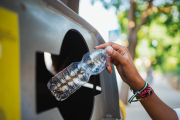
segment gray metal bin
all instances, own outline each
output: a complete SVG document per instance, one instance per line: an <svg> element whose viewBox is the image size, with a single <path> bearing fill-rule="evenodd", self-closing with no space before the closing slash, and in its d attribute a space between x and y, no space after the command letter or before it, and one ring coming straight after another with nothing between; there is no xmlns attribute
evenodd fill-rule
<svg viewBox="0 0 180 120"><path fill-rule="evenodd" d="M47 88L47 83L52 76L67 66L71 63L80 61L83 55L84 54L98 45L104 43L103 39L96 29L75 13L59 1L55 0L2 0L0 3L0 7L2 7L18 14L19 24L20 48L20 83L20 118L23 120L64 120L62 119L69 120L73 119L78 120L84 120L88 119L93 120L109 119L114 120L119 120L120 118L118 92L115 73L110 74L105 70L97 76L91 76L89 83L101 87L101 91L96 90L95 87L93 89L85 87L81 88L66 100L61 102L57 101ZM53 72L47 70L44 60L44 52L51 53Z"/></svg>

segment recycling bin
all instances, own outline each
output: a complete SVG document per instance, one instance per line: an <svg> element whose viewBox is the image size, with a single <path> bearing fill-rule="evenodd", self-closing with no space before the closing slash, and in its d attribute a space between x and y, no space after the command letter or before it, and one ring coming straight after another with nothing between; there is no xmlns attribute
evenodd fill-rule
<svg viewBox="0 0 180 120"><path fill-rule="evenodd" d="M0 2L0 78L0 119L3 120L73 120L71 119L80 120L120 120L118 89L114 70L112 74L110 74L105 70L98 75L92 76L87 84L78 90L67 99L63 101L57 101L48 89L47 87L47 83L53 76L73 62L79 62L84 54L100 44L104 43L103 39L96 29L61 2L57 0L5 0Z"/></svg>

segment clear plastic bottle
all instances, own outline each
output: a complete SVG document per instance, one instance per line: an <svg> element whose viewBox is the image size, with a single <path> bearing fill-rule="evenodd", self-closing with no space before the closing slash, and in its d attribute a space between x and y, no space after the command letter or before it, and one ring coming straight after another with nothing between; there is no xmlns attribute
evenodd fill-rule
<svg viewBox="0 0 180 120"><path fill-rule="evenodd" d="M85 54L80 62L74 62L60 72L50 79L50 80L47 85L48 88L58 101L62 101L69 97L69 96L77 90L82 86L89 81L89 77L92 75L96 75L100 73L106 66L108 62L110 57L106 52L106 48L110 47L112 46L109 46L104 49L95 49Z"/></svg>

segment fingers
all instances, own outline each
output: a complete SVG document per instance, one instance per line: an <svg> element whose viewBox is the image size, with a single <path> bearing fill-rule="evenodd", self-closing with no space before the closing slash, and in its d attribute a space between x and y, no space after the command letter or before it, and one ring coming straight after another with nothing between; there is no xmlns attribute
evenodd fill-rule
<svg viewBox="0 0 180 120"><path fill-rule="evenodd" d="M117 60L123 65L127 63L128 61L129 60L124 57L119 53L117 51L110 47L108 47L107 49L106 47L106 52L113 58Z"/></svg>
<svg viewBox="0 0 180 120"><path fill-rule="evenodd" d="M109 43L105 43L95 47L95 49L103 49L107 47L108 46L110 46L115 50L123 49L123 46L117 44L112 42L107 42Z"/></svg>
<svg viewBox="0 0 180 120"><path fill-rule="evenodd" d="M111 60L110 62L111 57L109 60L109 62L107 64L107 69L110 74L112 73Z"/></svg>

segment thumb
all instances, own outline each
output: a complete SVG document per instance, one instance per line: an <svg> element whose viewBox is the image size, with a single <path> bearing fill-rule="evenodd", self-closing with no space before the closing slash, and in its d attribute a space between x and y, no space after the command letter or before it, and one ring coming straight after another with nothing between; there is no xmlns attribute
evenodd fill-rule
<svg viewBox="0 0 180 120"><path fill-rule="evenodd" d="M117 60L122 64L124 64L126 60L126 58L124 58L121 54L114 50L111 46L107 46L106 49L106 53L107 51L108 55Z"/></svg>

